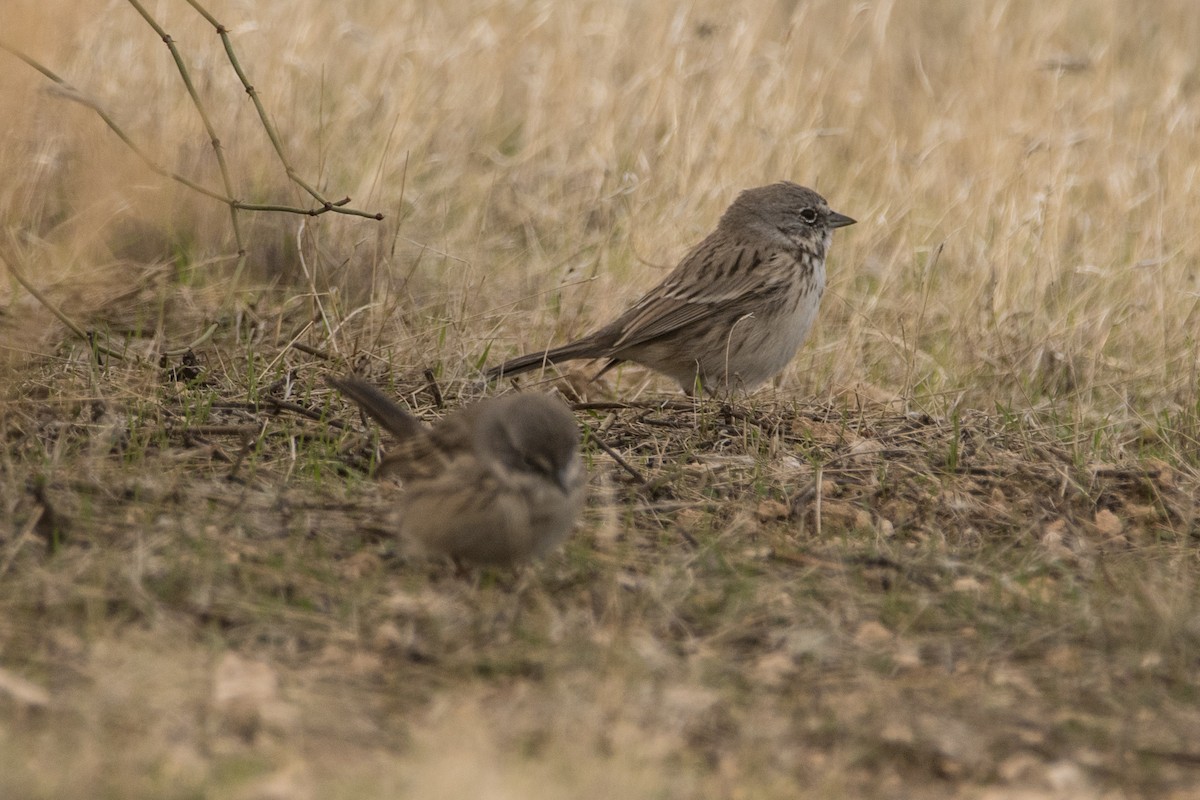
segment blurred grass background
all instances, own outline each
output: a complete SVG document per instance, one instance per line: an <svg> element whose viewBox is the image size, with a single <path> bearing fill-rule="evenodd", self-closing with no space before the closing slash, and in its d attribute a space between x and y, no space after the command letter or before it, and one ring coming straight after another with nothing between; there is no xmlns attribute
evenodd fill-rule
<svg viewBox="0 0 1200 800"><path fill-rule="evenodd" d="M317 284L305 280L296 256L300 218L251 214L249 265L257 282L342 290L346 309L369 300L374 324L399 345L442 327L438 355L447 369L580 333L636 298L708 230L739 189L787 178L812 186L862 224L837 236L822 323L782 384L789 393L812 397L864 390L876 397L916 398L931 409L1053 406L1103 423L1195 412L1197 400L1197 116L1196 15L1188 2L954 3L763 2L733 8L720 3L482 3L212 4L212 11L234 30L236 46L299 171L327 192L388 216L383 223L329 216L307 221L302 237ZM226 208L145 171L89 109L56 98L42 78L13 59L2 79L4 186L0 193L0 221L28 240L27 258L66 295L119 280L130 261L185 261L207 285L231 274L216 259L233 251ZM161 43L124 2L93 8L15 0L6 4L4 34L102 104L167 167L219 189L210 147ZM160 2L152 9L183 51L228 152L240 199L304 204L306 198L288 183L210 27L183 3Z"/></svg>
<svg viewBox="0 0 1200 800"><path fill-rule="evenodd" d="M0 502L14 521L0 548L0 795L137 796L280 798L390 796L601 797L1126 796L1123 791L1185 797L1195 772L1197 614L1195 469L1200 458L1200 96L1200 17L1189 0L774 2L348 2L211 0L301 176L385 220L242 213L248 260L239 274L228 208L148 171L98 118L18 60L0 51L0 254L81 325L152 359L216 326L199 353L206 383L184 388L135 363L96 359L0 265L0 392L7 447L0 458ZM317 408L316 372L287 360L292 339L340 360L373 359L400 383L430 367L445 387L464 387L482 363L582 333L634 300L710 230L739 189L786 178L811 186L860 223L836 234L819 326L778 384L747 402L766 417L796 401L828 402L856 424L798 416L771 437L752 426L729 438L716 417L653 434L633 425L638 463L677 495L664 507L622 485L593 452L593 502L579 536L515 588L490 576L474 583L391 563L371 529L383 498L334 467L344 454L288 419L234 418L254 432L243 444L179 430L230 427L222 401L258 399L280 384ZM3 0L0 38L51 68L106 110L163 166L219 190L213 153L166 49L127 2ZM211 27L181 0L146 5L178 44L226 148L239 200L308 205L286 177ZM620 376L623 399L674 389L631 369ZM813 479L827 501L799 518L785 506ZM994 473L958 470L971 450ZM43 519L70 520L63 544Z"/></svg>

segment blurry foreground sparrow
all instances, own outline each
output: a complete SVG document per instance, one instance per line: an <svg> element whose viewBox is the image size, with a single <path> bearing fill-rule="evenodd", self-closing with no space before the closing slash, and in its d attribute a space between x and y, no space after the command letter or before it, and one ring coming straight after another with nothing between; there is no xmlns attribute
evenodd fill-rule
<svg viewBox="0 0 1200 800"><path fill-rule="evenodd" d="M571 413L561 401L539 393L517 393L482 401L453 413L429 429L375 387L357 377L327 378L329 383L357 403L399 441L381 461L378 474L399 477L403 483L399 535L416 541L427 550L477 564L509 566L548 552L569 534L583 505L586 475L578 451L580 431Z"/></svg>
<svg viewBox="0 0 1200 800"><path fill-rule="evenodd" d="M571 359L610 358L596 377L625 360L639 363L675 379L691 395L698 384L708 393L749 390L780 373L803 343L815 318L825 284L825 261L833 230L857 221L830 209L824 198L810 189L787 181L743 191L721 217L717 229L687 254L675 269L661 282L613 322L579 340L560 347L515 358L486 372L488 381Z"/></svg>

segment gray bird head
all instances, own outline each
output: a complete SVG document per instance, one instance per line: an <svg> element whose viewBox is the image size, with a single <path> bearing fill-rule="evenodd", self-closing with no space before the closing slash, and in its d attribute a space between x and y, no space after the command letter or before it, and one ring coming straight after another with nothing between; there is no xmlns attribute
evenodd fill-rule
<svg viewBox="0 0 1200 800"><path fill-rule="evenodd" d="M578 454L580 438L579 428L571 412L561 400L535 392L508 395L488 402L477 423L478 439L481 455L491 458L516 471L537 474L556 484L565 493L569 493L582 482L583 468Z"/></svg>
<svg viewBox="0 0 1200 800"><path fill-rule="evenodd" d="M792 243L809 242L819 246L822 254L827 247L832 229L854 224L856 220L832 210L822 196L807 187L785 181L765 186L744 190L722 216L719 227L730 230L753 230L772 238L782 235Z"/></svg>

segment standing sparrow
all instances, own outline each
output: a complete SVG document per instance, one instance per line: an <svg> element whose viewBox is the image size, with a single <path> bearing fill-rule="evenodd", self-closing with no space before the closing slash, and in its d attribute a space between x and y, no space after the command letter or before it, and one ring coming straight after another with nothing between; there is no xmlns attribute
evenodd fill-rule
<svg viewBox="0 0 1200 800"><path fill-rule="evenodd" d="M568 536L582 508L586 475L578 452L580 433L574 417L562 401L540 393L517 393L483 401L455 412L430 429L372 385L357 377L327 378L329 383L356 402L399 441L380 463L379 473L398 477L402 482L400 536L416 541L431 551L478 564L512 565L547 552Z"/></svg>
<svg viewBox="0 0 1200 800"><path fill-rule="evenodd" d="M613 322L579 340L552 349L515 358L486 372L487 380L509 376L552 363L575 359L609 358L597 377L623 361L634 361L674 378L689 395L698 384L709 393L752 388L781 372L804 341L815 318L825 283L825 261L833 229L856 223L854 219L831 210L824 198L810 189L787 181L743 191L721 217L716 230L688 253L674 271Z"/></svg>

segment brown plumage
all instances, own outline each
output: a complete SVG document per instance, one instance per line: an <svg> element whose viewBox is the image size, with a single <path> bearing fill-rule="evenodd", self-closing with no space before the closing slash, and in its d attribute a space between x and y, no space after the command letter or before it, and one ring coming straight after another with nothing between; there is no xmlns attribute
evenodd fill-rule
<svg viewBox="0 0 1200 800"><path fill-rule="evenodd" d="M569 409L559 400L537 392L511 394L473 404L452 413L431 428L424 425L371 384L356 377L326 378L330 384L353 400L398 440L380 463L379 474L399 478L403 484L400 499L400 535L438 553L478 564L513 565L549 552L570 533L584 502L586 475L579 454L579 429Z"/></svg>
<svg viewBox="0 0 1200 800"><path fill-rule="evenodd" d="M715 231L690 251L668 276L614 321L581 339L556 348L515 358L486 372L488 381L571 359L609 358L599 375L623 361L634 361L674 378L689 395L698 383L710 393L752 388L781 372L802 344L816 316L825 283L825 260L833 229L853 224L856 220L831 210L823 197L812 190L788 181L743 191L723 214Z"/></svg>

